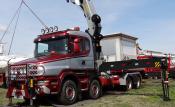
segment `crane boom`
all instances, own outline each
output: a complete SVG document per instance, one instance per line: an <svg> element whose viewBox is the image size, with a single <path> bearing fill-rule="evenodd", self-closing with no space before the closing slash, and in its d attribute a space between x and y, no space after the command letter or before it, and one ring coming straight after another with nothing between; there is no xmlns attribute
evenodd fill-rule
<svg viewBox="0 0 175 107"><path fill-rule="evenodd" d="M72 2L72 3L77 5L80 6L80 7L82 10L87 21L88 29L85 31L93 38L94 42L93 40L94 46L94 48L96 55L95 54L96 58L97 61L100 57L101 50L100 41L103 37L101 34L101 28L102 30L101 23L101 17L97 14L93 5L90 0L67 0L67 2Z"/></svg>
<svg viewBox="0 0 175 107"><path fill-rule="evenodd" d="M101 19L100 17L96 12L93 5L90 0L70 0L72 3L77 5L81 7L82 10L87 21L88 27L87 32L88 30L88 33L92 36L96 36L100 34L101 32ZM70 1L68 0L67 0L68 2Z"/></svg>

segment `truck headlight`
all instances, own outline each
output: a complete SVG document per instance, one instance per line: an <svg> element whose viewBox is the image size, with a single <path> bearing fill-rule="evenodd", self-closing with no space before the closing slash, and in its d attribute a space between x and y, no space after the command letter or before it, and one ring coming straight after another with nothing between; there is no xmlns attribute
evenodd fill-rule
<svg viewBox="0 0 175 107"><path fill-rule="evenodd" d="M15 74L14 73L14 71L12 70L10 70L11 75Z"/></svg>
<svg viewBox="0 0 175 107"><path fill-rule="evenodd" d="M26 69L23 69L23 73L26 74L27 73Z"/></svg>
<svg viewBox="0 0 175 107"><path fill-rule="evenodd" d="M20 74L23 74L23 69L20 69Z"/></svg>
<svg viewBox="0 0 175 107"><path fill-rule="evenodd" d="M38 66L37 69L37 75L43 75L45 71L44 67L42 66Z"/></svg>
<svg viewBox="0 0 175 107"><path fill-rule="evenodd" d="M28 66L28 75L31 76L39 76L44 74L45 70L44 66L43 65L31 64L29 65Z"/></svg>
<svg viewBox="0 0 175 107"><path fill-rule="evenodd" d="M17 75L17 71L14 71L14 74Z"/></svg>

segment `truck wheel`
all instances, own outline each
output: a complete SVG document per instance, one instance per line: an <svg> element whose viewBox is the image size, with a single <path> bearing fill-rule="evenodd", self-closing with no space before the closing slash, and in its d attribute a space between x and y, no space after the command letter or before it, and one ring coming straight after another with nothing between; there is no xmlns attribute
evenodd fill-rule
<svg viewBox="0 0 175 107"><path fill-rule="evenodd" d="M77 87L74 81L70 80L68 80L64 82L62 88L60 95L60 102L65 105L70 105L74 103L75 103L75 102L77 98Z"/></svg>
<svg viewBox="0 0 175 107"><path fill-rule="evenodd" d="M126 85L124 89L126 91L131 90L133 86L133 85L132 81L130 77L129 76L126 80Z"/></svg>
<svg viewBox="0 0 175 107"><path fill-rule="evenodd" d="M89 97L92 99L96 99L100 97L102 93L101 85L100 84L98 80L92 80L90 84L89 91Z"/></svg>
<svg viewBox="0 0 175 107"><path fill-rule="evenodd" d="M138 80L137 78L136 84L134 84L133 88L136 89L140 88L141 84L141 80L138 76Z"/></svg>

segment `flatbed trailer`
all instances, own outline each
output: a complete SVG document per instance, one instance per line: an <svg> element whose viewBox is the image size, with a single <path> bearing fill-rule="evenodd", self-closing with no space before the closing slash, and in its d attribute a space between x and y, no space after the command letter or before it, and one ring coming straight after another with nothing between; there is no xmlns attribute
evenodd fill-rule
<svg viewBox="0 0 175 107"><path fill-rule="evenodd" d="M125 82L127 87L131 81L132 85L136 84L136 88L138 84L137 83L138 79L141 79L139 75L140 75L139 69L142 68L157 68L161 70L162 85L163 93L163 99L166 101L170 100L169 95L169 89L168 80L169 76L168 65L168 59L166 58L153 58L149 59L131 60L121 61L109 62L105 62L100 65L99 70L100 72L104 72L111 76L118 75L119 75L121 80ZM131 75L134 73L136 75ZM131 79L126 79L129 78ZM120 83L122 83L121 81Z"/></svg>

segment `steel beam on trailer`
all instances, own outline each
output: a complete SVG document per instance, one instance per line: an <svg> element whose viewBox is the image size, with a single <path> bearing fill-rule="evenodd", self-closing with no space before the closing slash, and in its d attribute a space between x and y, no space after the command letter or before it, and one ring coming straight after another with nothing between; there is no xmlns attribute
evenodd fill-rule
<svg viewBox="0 0 175 107"><path fill-rule="evenodd" d="M130 69L143 68L155 67L156 68L161 68L161 63L164 62L165 59L163 58L154 58L150 59L146 59L134 60L136 59L131 60L119 61L109 62L105 62L100 65L99 70L99 71L104 72L108 71L109 70L126 70Z"/></svg>

